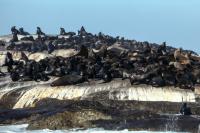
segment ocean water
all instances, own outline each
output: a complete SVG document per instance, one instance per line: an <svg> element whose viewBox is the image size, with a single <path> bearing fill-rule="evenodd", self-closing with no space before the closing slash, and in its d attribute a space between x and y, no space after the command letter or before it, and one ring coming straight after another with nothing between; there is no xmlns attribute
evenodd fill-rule
<svg viewBox="0 0 200 133"><path fill-rule="evenodd" d="M70 130L48 130L50 129L36 130L30 131L26 130L26 127L29 125L27 124L24 124L20 125L14 125L0 126L0 133L182 133L180 132L174 132L168 131L160 132L144 131L130 131L126 130L116 131L110 131L99 128L90 129L84 130L76 130L78 129Z"/></svg>

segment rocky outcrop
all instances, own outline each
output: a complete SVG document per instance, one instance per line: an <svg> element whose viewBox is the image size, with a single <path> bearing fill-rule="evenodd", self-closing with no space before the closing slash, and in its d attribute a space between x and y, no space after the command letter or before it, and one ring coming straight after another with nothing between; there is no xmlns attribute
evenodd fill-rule
<svg viewBox="0 0 200 133"><path fill-rule="evenodd" d="M180 70L183 70L182 65L189 69L191 64L188 62L184 64L188 55L183 52L183 61L178 62L177 57L173 57L173 51L176 49L170 49L164 45L159 46L150 44L147 42L142 43L134 41L130 46L124 39L120 40L112 38L106 38L108 47L107 59L101 61L104 65L103 69L107 70L106 63L110 64L109 60L112 59L111 64L114 68L119 66L123 67L130 66L125 69L135 68L131 70L138 71L142 65L144 67L139 71L143 71L141 77L137 75L127 76L132 80L122 80L123 75L119 80L114 76L111 78L110 72L105 74L98 80L91 78L86 82L79 84L53 87L49 85L56 79L55 74L47 75L51 78L46 82L36 82L32 80L40 81L40 78L32 78L39 73L43 73L46 68L42 71L31 73L32 77L29 75L31 81L20 82L23 78L18 79L17 82L12 82L8 75L0 79L0 124L10 124L29 123L28 129L44 129L42 128L57 129L88 128L97 127L112 130L119 130L123 129L136 130L152 130L161 131L165 130L180 131L199 132L200 114L200 105L198 102L199 94L198 87L194 88L193 80L189 78L190 74L182 75L184 80L180 79ZM76 43L74 44L77 40L72 41L69 47L67 42L74 39L67 36L68 40L64 40L68 48L63 50L63 47L59 47L50 54L47 53L46 49L42 52L32 50L36 53L27 53L26 48L18 49L19 46L29 45L33 45L34 42L21 40L16 42L14 48L6 47L13 56L13 60L21 60L21 52L15 51L16 49L24 51L29 60L35 60L38 66L42 66L40 60L50 57L51 58L60 56L65 57L70 57L77 54L74 59L84 60L84 62L88 62L88 49L102 56L102 53L92 49L97 47L95 43L91 48L87 48ZM168 73L168 67L172 67L173 71L170 70L171 74L176 73L176 79L181 84L173 84L185 89L167 85L157 81L164 81L159 79L160 69L164 67ZM6 53L4 45L11 45L10 41L13 36L5 36L0 38L6 44L2 44L0 56L0 67L5 63ZM183 102L187 102L191 108L193 115L187 116L177 115ZM63 58L55 58L59 63L52 66L60 66L54 69L55 72L61 66L68 66L69 63ZM151 60L155 55L160 57L158 71ZM123 58L109 58L116 56L121 56L131 49L137 53L127 53L127 60ZM199 58L192 55L191 58L197 65L199 62ZM26 70L34 70L36 66L32 63L31 69L24 68L21 72L26 72ZM97 35L88 34L89 36L85 41L91 37L98 39ZM144 60L153 64L147 65L141 64ZM199 74L198 67L195 67L196 77ZM126 60L135 61L140 65L133 64ZM7 75L5 66L0 68ZM153 48L153 52L147 48L147 44ZM145 86L143 81L145 77L148 79ZM157 73L151 73L151 69L156 69ZM49 39L54 36L47 36L47 44ZM71 45L76 45L73 49L69 49ZM88 68L92 64L84 63ZM152 87L156 84L163 87ZM130 82L134 84L138 83L141 85L131 85ZM52 62L50 60L44 63L47 64ZM24 36L17 35L19 39ZM131 46L139 46L143 46L134 48ZM78 55L76 49L80 49ZM145 60L142 56L148 56ZM169 55L165 54L168 49ZM26 60L19 62L23 64ZM77 37L82 40L79 34ZM33 35L33 39L38 36ZM16 67L16 63L11 66ZM19 68L24 66L17 65ZM60 43L55 42L57 46ZM189 80L192 82L185 83ZM71 60L72 65L74 60ZM60 77L63 75L58 74ZM169 60L167 58L171 56ZM78 61L78 64L82 63ZM115 64L117 62L120 64ZM18 69L16 69L17 74Z"/></svg>
<svg viewBox="0 0 200 133"><path fill-rule="evenodd" d="M178 88L168 87L161 87L157 88L146 85L139 85L131 86L129 80L121 80L116 79L109 83L102 84L97 81L91 81L88 83L82 83L84 84L66 86L52 87L49 84L56 78L53 78L47 82L35 82L31 81L25 82L9 82L8 78L5 80L9 83L2 83L0 93L0 102L3 107L7 106L7 108L15 108L34 107L36 102L42 99L47 98L55 98L60 100L75 99L87 99L91 97L95 97L100 94L98 93L105 92L108 94L103 99L118 100L124 100L147 101L157 101L180 102L195 102L195 97L196 97L194 92L190 90L183 90Z"/></svg>
<svg viewBox="0 0 200 133"><path fill-rule="evenodd" d="M195 96L193 92L189 90L184 90L184 91L178 88L170 87L155 87L144 85L137 85L127 88L120 88L115 90L111 90L111 91L109 94L109 99L116 100L128 100L147 101L162 101L179 102L195 102Z"/></svg>
<svg viewBox="0 0 200 133"><path fill-rule="evenodd" d="M196 115L190 116L184 116L172 114L159 114L159 107L164 108L164 104L167 109L173 109L169 107L171 106L175 107L179 104L169 104L165 102L160 102L154 103L154 111L149 111L147 108L153 105L152 102L143 102L139 103L132 101L112 101L108 100L104 101L72 100L64 100L48 99L44 99L36 103L36 108L23 109L19 109L9 110L0 111L0 123L9 124L29 123L28 130L38 129L42 129L46 128L55 130L56 129L66 129L79 128L83 129L90 128L103 128L109 130L121 130L125 129L132 130L143 130L166 131L174 131L191 132L196 133L199 131L198 127L200 122L200 118ZM143 105L143 109L138 107ZM190 106L195 106L191 104Z"/></svg>
<svg viewBox="0 0 200 133"><path fill-rule="evenodd" d="M162 88L150 87L146 85L139 85L131 86L129 80L120 80L116 79L108 83L103 84L99 81L90 81L90 82L77 85L54 87L50 87L50 83L56 78L53 78L47 82L35 82L31 81L23 82L10 82L10 77L5 77L0 84L0 124L18 124L29 123L28 129L32 130L35 129L42 129L47 128L55 130L55 129L90 128L94 127L107 129L110 130L120 130L124 129L135 130L141 130L170 131L187 131L197 133L200 122L200 104L195 101L196 93L190 90L184 90L177 88L166 87ZM176 115L179 111L182 101L188 102L188 106L190 106L193 114L192 116L186 116Z"/></svg>
<svg viewBox="0 0 200 133"><path fill-rule="evenodd" d="M52 116L46 117L46 118L44 117L41 119L30 123L28 129L53 129L51 130L60 129L64 129L81 128L90 128L95 127L92 123L91 121L99 120L101 119L108 120L110 119L111 121L111 116L110 116L98 111L89 109L81 109L78 111L66 111L62 113L58 113Z"/></svg>
<svg viewBox="0 0 200 133"><path fill-rule="evenodd" d="M54 115L48 115L50 116L40 118L30 122L28 128L32 130L35 129L42 129L46 128L55 130L56 129L63 129L80 128L84 129L89 128L103 128L109 130L121 130L125 129L132 130L143 130L166 131L172 131L191 132L195 133L199 132L200 117L196 116L192 116L170 115L162 115L142 110L138 110L133 108L128 110L125 106L121 108L117 108L118 105L114 106L106 106L98 102L83 101L77 102L79 101L71 103L73 104L66 105L67 111L61 112Z"/></svg>

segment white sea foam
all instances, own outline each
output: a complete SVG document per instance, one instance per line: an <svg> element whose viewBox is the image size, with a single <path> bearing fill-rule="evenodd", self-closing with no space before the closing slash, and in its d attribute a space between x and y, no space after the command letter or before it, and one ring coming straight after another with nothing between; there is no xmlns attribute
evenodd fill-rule
<svg viewBox="0 0 200 133"><path fill-rule="evenodd" d="M29 131L31 130L26 130L26 126L27 128L28 124L23 124L21 125L14 125L0 126L0 133L178 133L176 132L165 132L167 131L159 132L143 131L130 131L126 130L116 131L105 130L100 128L96 128L84 130L77 129L69 130L51 130L47 129L39 130L35 130Z"/></svg>

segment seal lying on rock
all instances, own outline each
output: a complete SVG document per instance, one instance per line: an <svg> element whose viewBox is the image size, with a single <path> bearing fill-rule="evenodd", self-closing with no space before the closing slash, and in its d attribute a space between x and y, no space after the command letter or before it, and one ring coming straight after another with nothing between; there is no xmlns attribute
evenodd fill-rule
<svg viewBox="0 0 200 133"><path fill-rule="evenodd" d="M17 31L13 27L13 39L11 43L4 43L8 50L15 50L22 51L26 54L21 54L22 59L14 58L13 64L10 57L8 60L7 65L10 73L13 80L32 80L39 81L48 80L47 76L55 76L62 77L53 83L52 86L74 84L86 81L86 78L103 80L105 82L109 82L115 78L130 79L131 84L146 84L158 87L163 86L174 86L193 90L195 84L200 84L199 72L200 64L200 57L191 55L195 53L193 52L174 48L167 46L165 42L160 45L154 43L144 42L139 42L135 40L130 40L118 37L114 37L100 33L97 36L87 32L83 26L78 33L78 35L70 32L65 32L64 28L61 28L60 35L46 35L41 31L40 27L37 27L37 35L31 35L34 37L30 39L28 35L23 38L23 35L19 35L19 41L16 37ZM76 77L73 82L69 77L71 74L71 78ZM33 53L29 56L25 56L30 54L28 53ZM21 39L27 40L25 42Z"/></svg>
<svg viewBox="0 0 200 133"><path fill-rule="evenodd" d="M72 85L82 83L86 81L86 80L83 76L77 75L66 75L56 80L51 83L51 86L57 86Z"/></svg>
<svg viewBox="0 0 200 133"><path fill-rule="evenodd" d="M65 29L61 27L60 30L60 35L66 35Z"/></svg>
<svg viewBox="0 0 200 133"><path fill-rule="evenodd" d="M19 28L19 34L22 35L30 35L28 32L24 31L23 27Z"/></svg>

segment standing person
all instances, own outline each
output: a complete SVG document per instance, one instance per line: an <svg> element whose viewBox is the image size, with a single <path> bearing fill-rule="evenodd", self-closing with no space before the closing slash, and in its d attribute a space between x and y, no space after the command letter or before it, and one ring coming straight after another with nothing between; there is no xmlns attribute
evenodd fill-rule
<svg viewBox="0 0 200 133"><path fill-rule="evenodd" d="M183 103L182 107L181 105L180 113L183 115L191 115L192 113L191 112L191 108L189 107L187 107L187 103Z"/></svg>

